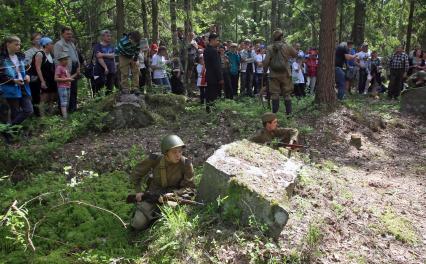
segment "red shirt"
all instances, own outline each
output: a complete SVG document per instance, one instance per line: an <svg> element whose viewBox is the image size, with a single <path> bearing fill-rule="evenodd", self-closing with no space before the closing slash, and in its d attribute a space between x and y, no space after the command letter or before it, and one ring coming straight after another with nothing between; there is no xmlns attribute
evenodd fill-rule
<svg viewBox="0 0 426 264"><path fill-rule="evenodd" d="M307 70L307 75L310 77L316 77L317 75L318 62L316 58L309 58L306 60Z"/></svg>
<svg viewBox="0 0 426 264"><path fill-rule="evenodd" d="M65 67L61 65L57 65L56 68L55 72L55 76L59 78L70 78L70 74L67 67ZM59 88L69 88L71 87L71 83L70 81L60 82L58 81L57 83Z"/></svg>

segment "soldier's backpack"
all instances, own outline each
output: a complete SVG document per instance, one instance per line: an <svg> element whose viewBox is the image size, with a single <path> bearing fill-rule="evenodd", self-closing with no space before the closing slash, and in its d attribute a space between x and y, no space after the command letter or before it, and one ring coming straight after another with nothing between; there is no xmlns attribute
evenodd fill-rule
<svg viewBox="0 0 426 264"><path fill-rule="evenodd" d="M283 51L283 45L272 45L271 52L271 60L269 66L272 71L277 72L283 72L288 71L288 59L285 55Z"/></svg>

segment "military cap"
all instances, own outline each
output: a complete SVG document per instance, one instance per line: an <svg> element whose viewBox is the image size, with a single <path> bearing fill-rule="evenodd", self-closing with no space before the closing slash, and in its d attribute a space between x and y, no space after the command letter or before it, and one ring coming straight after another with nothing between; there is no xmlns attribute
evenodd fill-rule
<svg viewBox="0 0 426 264"><path fill-rule="evenodd" d="M262 122L264 123L269 122L271 122L277 118L276 114L275 114L271 112L267 112L263 114L261 120L262 118Z"/></svg>

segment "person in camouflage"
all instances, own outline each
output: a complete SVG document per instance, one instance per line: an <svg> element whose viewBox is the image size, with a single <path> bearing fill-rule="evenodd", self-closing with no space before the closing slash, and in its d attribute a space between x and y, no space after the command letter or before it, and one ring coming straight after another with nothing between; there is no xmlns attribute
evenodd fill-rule
<svg viewBox="0 0 426 264"><path fill-rule="evenodd" d="M257 132L255 136L253 136L250 140L253 142L261 144L269 144L273 143L273 140L278 139L282 143L289 144L293 144L297 142L298 136L298 130L294 128L278 128L278 122L277 118L275 114L270 112L262 114L262 121L264 128Z"/></svg>
<svg viewBox="0 0 426 264"><path fill-rule="evenodd" d="M141 190L141 186L142 180L146 180L147 184L146 191L152 193L163 194L172 192L178 195L190 192L194 193L195 186L194 181L194 172L191 160L183 156L182 152L185 145L181 139L175 135L170 135L163 138L161 145L161 150L162 154L152 154L146 159L140 162L135 168L131 176L131 180L134 185L136 192L136 209L130 223L135 230L141 230L146 229L153 220L157 218L159 212L157 204L152 203L142 200L143 194Z"/></svg>
<svg viewBox="0 0 426 264"><path fill-rule="evenodd" d="M291 101L291 95L293 88L288 63L288 59L297 57L297 51L292 47L283 42L283 34L282 30L278 29L273 32L273 42L269 47L268 45L266 56L263 62L264 71L265 73L270 69L269 77L270 77L269 87L272 101L272 112L275 113L279 111L279 105L280 95L283 95L285 100L286 114L291 114L292 110Z"/></svg>

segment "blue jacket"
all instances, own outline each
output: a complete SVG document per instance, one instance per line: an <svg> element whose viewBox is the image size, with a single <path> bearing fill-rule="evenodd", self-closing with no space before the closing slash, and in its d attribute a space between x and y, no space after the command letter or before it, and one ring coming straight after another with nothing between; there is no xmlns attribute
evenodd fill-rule
<svg viewBox="0 0 426 264"><path fill-rule="evenodd" d="M231 75L238 75L240 62L240 57L237 53L227 52L226 55L228 58L230 62L230 71Z"/></svg>
<svg viewBox="0 0 426 264"><path fill-rule="evenodd" d="M21 89L18 85L14 83L14 79L18 79L18 74L13 63L7 54L2 53L0 56L0 92L4 98L22 98L23 94ZM17 54L20 65L20 69L21 76L26 77L25 62L25 55L20 53L19 53ZM25 91L28 96L31 96L31 91L29 85L25 82L24 87Z"/></svg>

